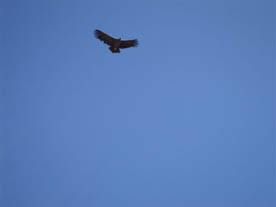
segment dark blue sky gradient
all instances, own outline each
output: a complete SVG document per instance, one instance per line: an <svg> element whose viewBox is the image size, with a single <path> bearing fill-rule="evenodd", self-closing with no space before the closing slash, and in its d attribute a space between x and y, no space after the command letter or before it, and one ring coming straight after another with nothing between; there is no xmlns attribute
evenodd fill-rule
<svg viewBox="0 0 276 207"><path fill-rule="evenodd" d="M1 107L3 130L0 150L2 185L2 202L4 207L212 207L275 207L275 178L274 95L275 21L273 0L188 0L184 1L166 0L113 1L31 0L7 0L1 3L2 41L1 86L3 90ZM93 37L93 29L100 29L111 35L125 39L138 38L140 47L121 50L121 54L112 54L104 44Z"/></svg>

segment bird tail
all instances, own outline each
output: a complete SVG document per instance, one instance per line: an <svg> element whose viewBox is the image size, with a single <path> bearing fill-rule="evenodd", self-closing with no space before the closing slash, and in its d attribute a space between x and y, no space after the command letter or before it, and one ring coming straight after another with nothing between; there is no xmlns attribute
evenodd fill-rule
<svg viewBox="0 0 276 207"><path fill-rule="evenodd" d="M110 51L113 53L120 53L120 49L119 48L115 49L114 47L109 47Z"/></svg>

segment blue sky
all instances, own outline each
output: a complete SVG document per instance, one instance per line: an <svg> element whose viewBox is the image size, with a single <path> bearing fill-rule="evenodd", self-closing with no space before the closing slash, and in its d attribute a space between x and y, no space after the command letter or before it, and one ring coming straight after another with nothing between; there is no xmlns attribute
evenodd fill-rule
<svg viewBox="0 0 276 207"><path fill-rule="evenodd" d="M5 207L92 207L154 207L180 206L199 207L273 207L275 203L275 180L274 99L274 87L275 31L275 8L272 0L239 0L225 1L221 0L151 1L146 0L132 1L78 1L66 0L31 1L6 1L1 2L2 46L1 88L3 86L1 103L2 135L0 151L1 167L1 201ZM125 39L139 38L139 47L121 50L121 54L112 54L106 45L93 37L93 29L99 29L111 35Z"/></svg>

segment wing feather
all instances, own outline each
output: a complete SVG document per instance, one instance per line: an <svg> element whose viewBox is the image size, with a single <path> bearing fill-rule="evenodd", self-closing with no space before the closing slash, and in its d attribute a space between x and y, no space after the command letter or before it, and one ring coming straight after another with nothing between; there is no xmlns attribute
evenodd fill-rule
<svg viewBox="0 0 276 207"><path fill-rule="evenodd" d="M138 46L138 40L136 39L132 40L124 40L120 42L120 48L123 48L136 47Z"/></svg>
<svg viewBox="0 0 276 207"><path fill-rule="evenodd" d="M110 45L111 47L114 41L114 38L110 36L99 30L95 30L94 33L95 37L100 40L104 42L104 43Z"/></svg>

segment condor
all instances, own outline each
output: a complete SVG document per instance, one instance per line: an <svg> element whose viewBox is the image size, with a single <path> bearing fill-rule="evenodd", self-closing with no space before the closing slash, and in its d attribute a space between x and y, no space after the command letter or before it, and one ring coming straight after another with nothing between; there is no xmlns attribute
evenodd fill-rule
<svg viewBox="0 0 276 207"><path fill-rule="evenodd" d="M117 39L110 36L99 30L95 30L94 33L95 37L100 40L104 42L106 44L110 46L109 49L112 53L120 53L120 49L128 48L133 47L137 47L138 45L138 41L137 39L129 40L121 40L121 38Z"/></svg>

